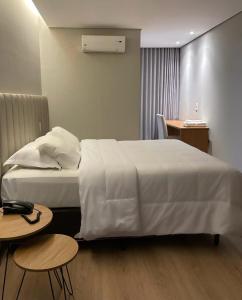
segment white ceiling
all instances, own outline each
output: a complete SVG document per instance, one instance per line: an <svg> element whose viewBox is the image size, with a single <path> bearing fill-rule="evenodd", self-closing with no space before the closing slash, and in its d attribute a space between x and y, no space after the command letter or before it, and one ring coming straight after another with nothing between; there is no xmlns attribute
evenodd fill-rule
<svg viewBox="0 0 242 300"><path fill-rule="evenodd" d="M48 26L53 27L91 27L96 28L100 27L125 28L134 28L142 29L141 34L141 47L174 47L183 45L217 25L242 10L242 0L33 0L35 4ZM192 36L188 33L191 31L196 32ZM176 41L180 41L181 45L176 45Z"/></svg>

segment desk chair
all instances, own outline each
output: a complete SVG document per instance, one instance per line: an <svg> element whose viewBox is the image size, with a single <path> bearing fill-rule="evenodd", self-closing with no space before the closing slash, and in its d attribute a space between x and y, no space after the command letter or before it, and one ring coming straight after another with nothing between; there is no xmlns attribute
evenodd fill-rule
<svg viewBox="0 0 242 300"><path fill-rule="evenodd" d="M156 114L158 129L158 139L167 139L168 137L168 132L166 122L164 115L158 114Z"/></svg>

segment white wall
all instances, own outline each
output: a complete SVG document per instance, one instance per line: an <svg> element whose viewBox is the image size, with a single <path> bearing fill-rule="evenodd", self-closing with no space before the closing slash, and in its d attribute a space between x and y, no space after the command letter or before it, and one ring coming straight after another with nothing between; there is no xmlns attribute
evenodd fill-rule
<svg viewBox="0 0 242 300"><path fill-rule="evenodd" d="M40 56L39 45L39 18L30 8L28 4L28 0L1 0L0 3L0 92L19 93L41 94Z"/></svg>
<svg viewBox="0 0 242 300"><path fill-rule="evenodd" d="M140 30L110 29L61 29L49 28L43 26L40 37L42 85L43 94L47 95L49 100L50 118L51 126L59 125L66 128L75 134L81 139L86 138L114 138L122 140L127 139L139 139L139 133L140 101ZM127 44L126 53L122 54L104 53L83 53L80 51L82 34L121 35L125 35Z"/></svg>
<svg viewBox="0 0 242 300"><path fill-rule="evenodd" d="M49 29L39 16L31 8L31 0L0 0L0 92L40 94L46 95L49 99L50 117L51 126L59 125L68 129L81 138L106 138L129 139L139 139L140 99L140 30L110 29ZM108 54L104 53L94 54L80 53L81 34L125 35L127 39L127 50L125 54Z"/></svg>
<svg viewBox="0 0 242 300"><path fill-rule="evenodd" d="M242 12L181 49L181 92L180 115L180 119L193 118L201 118L207 121L210 129L210 138L212 154L230 163L234 166L242 170L242 74ZM194 113L194 103L199 102L199 109L198 113Z"/></svg>

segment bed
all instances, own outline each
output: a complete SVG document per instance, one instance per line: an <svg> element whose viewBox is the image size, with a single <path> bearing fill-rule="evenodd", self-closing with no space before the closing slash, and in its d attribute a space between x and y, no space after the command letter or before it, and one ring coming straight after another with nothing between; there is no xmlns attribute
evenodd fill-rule
<svg viewBox="0 0 242 300"><path fill-rule="evenodd" d="M79 178L79 188L82 216L82 220L80 236L86 239L93 239L102 237L131 236L142 236L176 234L194 234L203 233L212 234L239 233L242 228L242 184L240 172L234 169L227 164L178 140L172 140L138 141L94 140L82 140L82 159Z"/></svg>
<svg viewBox="0 0 242 300"><path fill-rule="evenodd" d="M78 170L47 171L31 170L14 167L4 174L2 188L2 194L3 200L11 198L34 201L47 205L53 209L55 217L51 230L58 232L73 233L81 232L75 237L89 240L106 237L141 236L176 234L196 234L200 233L213 234L236 233L242 231L242 204L241 197L242 193L241 174L227 164L192 147L178 140L138 141L92 140L82 140L81 145L82 151L81 160ZM36 137L44 133L37 132Z"/></svg>

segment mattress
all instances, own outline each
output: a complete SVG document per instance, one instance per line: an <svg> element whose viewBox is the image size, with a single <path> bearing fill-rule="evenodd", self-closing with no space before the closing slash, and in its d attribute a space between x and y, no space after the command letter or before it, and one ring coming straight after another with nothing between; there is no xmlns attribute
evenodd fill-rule
<svg viewBox="0 0 242 300"><path fill-rule="evenodd" d="M80 207L80 204L78 188L78 178L79 170L61 170L39 169L30 169L14 166L3 176L1 190L1 194L2 200L22 200L45 205L51 208L72 207Z"/></svg>

